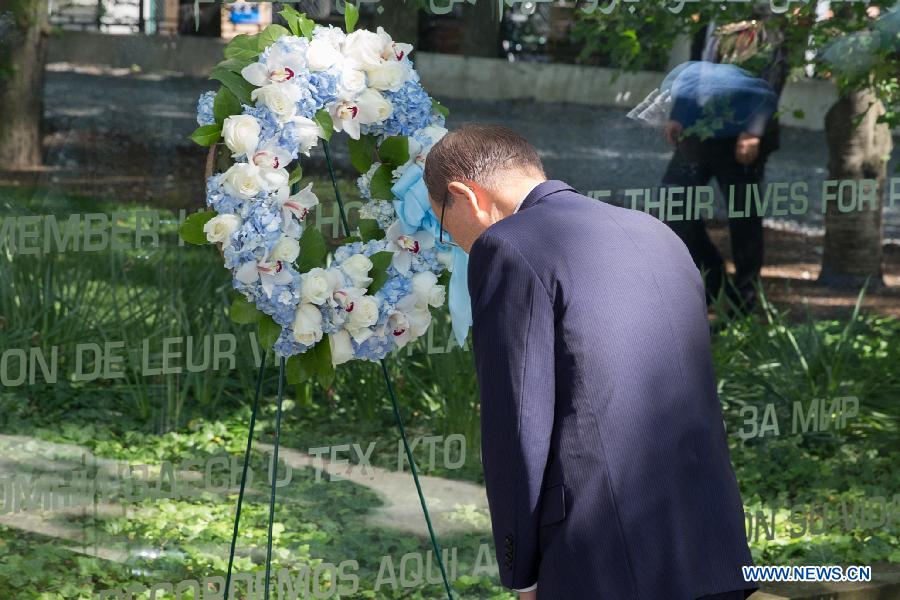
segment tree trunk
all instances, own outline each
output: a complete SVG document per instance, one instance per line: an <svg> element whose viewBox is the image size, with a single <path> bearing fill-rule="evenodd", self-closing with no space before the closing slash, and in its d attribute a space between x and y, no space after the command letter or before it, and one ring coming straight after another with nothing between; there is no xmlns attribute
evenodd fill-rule
<svg viewBox="0 0 900 600"><path fill-rule="evenodd" d="M843 95L831 108L824 119L829 153L829 180L853 180L853 185L835 185L831 189L835 197L826 202L824 250L819 282L834 287L860 287L869 279L869 288L883 287L883 235L882 212L887 159L892 149L891 133L887 125L875 121L886 110L868 89ZM861 194L875 188L875 201L861 202ZM839 210L842 203L846 212ZM860 180L869 180L868 185Z"/></svg>
<svg viewBox="0 0 900 600"><path fill-rule="evenodd" d="M47 43L47 0L0 0L0 105L3 109L3 117L0 121L0 169L13 170L39 166L42 162L43 77Z"/></svg>
<svg viewBox="0 0 900 600"><path fill-rule="evenodd" d="M501 12L497 0L476 0L472 5L468 2L462 3L462 19L460 25L462 30L461 53L466 56L488 57L492 58L501 56L500 33Z"/></svg>

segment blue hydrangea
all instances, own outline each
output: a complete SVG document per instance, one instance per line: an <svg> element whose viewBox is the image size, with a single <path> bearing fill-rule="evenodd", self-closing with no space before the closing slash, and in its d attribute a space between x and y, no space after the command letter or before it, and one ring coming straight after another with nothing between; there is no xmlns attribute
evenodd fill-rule
<svg viewBox="0 0 900 600"><path fill-rule="evenodd" d="M301 114L312 119L316 112L326 105L334 102L337 98L337 91L339 80L339 74L333 70L317 72L310 73L309 78L310 102L305 102L301 104Z"/></svg>
<svg viewBox="0 0 900 600"><path fill-rule="evenodd" d="M277 355L285 357L305 352L309 347L297 342L293 335L293 328L289 326L284 328L273 346L273 348Z"/></svg>
<svg viewBox="0 0 900 600"><path fill-rule="evenodd" d="M244 201L229 195L222 189L223 174L219 173L208 178L206 188L206 204L220 214L239 214L243 207Z"/></svg>
<svg viewBox="0 0 900 600"><path fill-rule="evenodd" d="M271 297L262 292L256 302L257 308L266 314L271 315L276 323L284 327L292 326L299 299L300 274L289 265L283 265L292 276L292 281L286 284L274 286Z"/></svg>
<svg viewBox="0 0 900 600"><path fill-rule="evenodd" d="M215 119L213 111L213 105L216 92L212 91L207 91L200 95L197 104L197 123L201 126L210 125L215 123Z"/></svg>
<svg viewBox="0 0 900 600"><path fill-rule="evenodd" d="M418 81L410 79L397 91L383 91L385 98L389 101L393 108L391 116L383 122L361 126L362 133L372 133L378 135L380 139L390 136L397 135L408 136L428 125L431 121L432 105L431 99Z"/></svg>
<svg viewBox="0 0 900 600"><path fill-rule="evenodd" d="M392 337L390 334L383 336L373 335L359 345L354 344L355 350L355 358L372 361L376 361L385 357L396 345Z"/></svg>

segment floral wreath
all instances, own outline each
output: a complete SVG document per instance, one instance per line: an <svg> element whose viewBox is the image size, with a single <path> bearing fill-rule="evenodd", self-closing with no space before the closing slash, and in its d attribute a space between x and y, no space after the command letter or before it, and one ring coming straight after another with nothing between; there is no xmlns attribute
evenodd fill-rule
<svg viewBox="0 0 900 600"><path fill-rule="evenodd" d="M210 78L222 83L218 91L201 94L197 109L199 126L190 137L200 145L211 146L210 161L220 140L230 150L233 165L206 178L206 211L191 215L180 228L181 237L194 244L220 243L225 267L232 270L232 285L241 294L231 305L231 318L239 323L258 323L261 343L289 361L288 381L299 380L298 373L314 374L329 382L334 366L354 359L377 360L423 335L431 323L430 308L443 306L450 283L454 330L461 346L468 328L464 253L457 247L435 243L439 228L421 175L428 150L445 134L446 109L425 92L409 57L412 45L394 42L385 31L354 30L359 10L347 3L346 30L317 24L289 6L280 12L289 28L273 23L256 35L236 35L224 49L225 59L214 68ZM303 188L300 161L322 137L326 146L333 132L348 134L351 162L361 174L356 183L363 201L358 234L345 239L329 258L321 232L305 223L310 210L319 203L310 183Z"/></svg>

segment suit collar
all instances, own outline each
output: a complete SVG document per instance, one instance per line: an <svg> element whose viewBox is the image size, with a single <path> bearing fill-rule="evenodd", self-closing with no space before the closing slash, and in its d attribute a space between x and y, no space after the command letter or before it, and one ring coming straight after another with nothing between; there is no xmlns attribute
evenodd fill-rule
<svg viewBox="0 0 900 600"><path fill-rule="evenodd" d="M522 202L518 211L524 210L533 205L545 197L560 191L566 190L577 191L562 180L550 179L542 182L535 186Z"/></svg>

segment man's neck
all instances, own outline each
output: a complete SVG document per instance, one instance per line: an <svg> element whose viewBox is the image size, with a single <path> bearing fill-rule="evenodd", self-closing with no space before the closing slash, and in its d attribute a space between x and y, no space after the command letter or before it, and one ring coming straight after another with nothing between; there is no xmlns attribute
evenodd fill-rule
<svg viewBox="0 0 900 600"><path fill-rule="evenodd" d="M539 184L546 181L546 177L526 175L518 175L504 182L502 190L496 194L495 206L500 213L502 218L508 217L516 212L524 200L533 189Z"/></svg>

